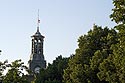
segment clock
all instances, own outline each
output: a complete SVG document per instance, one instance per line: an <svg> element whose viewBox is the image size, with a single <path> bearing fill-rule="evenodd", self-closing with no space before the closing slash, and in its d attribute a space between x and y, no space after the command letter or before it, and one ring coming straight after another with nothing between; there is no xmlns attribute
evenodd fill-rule
<svg viewBox="0 0 125 83"><path fill-rule="evenodd" d="M40 73L40 67L37 67L34 69L35 73Z"/></svg>

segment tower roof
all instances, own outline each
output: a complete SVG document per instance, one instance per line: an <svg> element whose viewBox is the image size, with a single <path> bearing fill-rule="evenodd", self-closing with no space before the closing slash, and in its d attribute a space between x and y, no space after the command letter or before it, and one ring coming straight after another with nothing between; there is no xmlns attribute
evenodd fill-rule
<svg viewBox="0 0 125 83"><path fill-rule="evenodd" d="M43 34L42 36L39 30L39 27L37 27L37 32L31 37L43 37L44 38Z"/></svg>
<svg viewBox="0 0 125 83"><path fill-rule="evenodd" d="M42 36L39 30L39 25L40 21L39 16L39 9L38 11L38 15L37 28L37 32L31 37L43 37L44 39L44 36Z"/></svg>
<svg viewBox="0 0 125 83"><path fill-rule="evenodd" d="M37 27L37 33L36 31L35 35L41 35L41 33L39 31L39 27Z"/></svg>

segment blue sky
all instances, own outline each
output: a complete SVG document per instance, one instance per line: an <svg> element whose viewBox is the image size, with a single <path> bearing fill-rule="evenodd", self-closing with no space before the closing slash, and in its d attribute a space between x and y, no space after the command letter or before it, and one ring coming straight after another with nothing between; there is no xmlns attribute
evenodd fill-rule
<svg viewBox="0 0 125 83"><path fill-rule="evenodd" d="M111 10L113 7L112 0L1 0L0 5L0 48L2 51L2 53L0 57L0 61L3 61L7 59L11 62L17 59L22 59L26 65L30 57L31 49L31 36L36 32L37 22L37 16L38 8L40 11L40 17L39 17L41 21L40 26L40 30L41 34L45 36L44 47L44 55L46 60L51 63L57 56L61 55L64 57L68 57L72 54L75 53L75 49L77 48L77 39L82 35L87 33L92 27L94 23L100 26L109 26L110 28L114 26L115 24L110 20L109 15L111 14Z"/></svg>

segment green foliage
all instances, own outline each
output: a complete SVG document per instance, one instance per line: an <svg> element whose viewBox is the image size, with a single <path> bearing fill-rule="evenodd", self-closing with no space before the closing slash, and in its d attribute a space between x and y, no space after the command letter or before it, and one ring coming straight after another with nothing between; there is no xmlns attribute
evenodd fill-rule
<svg viewBox="0 0 125 83"><path fill-rule="evenodd" d="M42 69L40 70L40 74L36 74L35 76L35 80L31 83L125 83L125 0L113 0L114 8L112 9L113 13L110 16L111 20L116 22L118 24L113 28L115 29L110 29L106 27L104 28L94 25L92 30L90 30L87 34L80 37L79 36L78 43L78 47L76 50L75 55L72 56L68 58L63 58L62 56L58 56L53 62L52 64L48 64L48 66L46 69ZM8 65L6 60L4 63L0 62L0 78L2 78L4 83L29 83L26 78L26 77L23 72L23 70L28 70L27 68L21 60L17 60ZM5 76L3 73L5 69L9 69L8 70ZM117 32L115 30L116 28Z"/></svg>
<svg viewBox="0 0 125 83"><path fill-rule="evenodd" d="M63 69L65 69L67 66L68 62L68 58L62 58L61 54L60 56L57 57L56 60L54 60L52 64L48 64L48 65L47 69L41 69L40 74L36 75L36 80L35 78L34 83L62 83L63 77L63 72L64 74Z"/></svg>
<svg viewBox="0 0 125 83"><path fill-rule="evenodd" d="M0 77L3 76L3 72L6 68L6 64L9 62L7 60L3 62L0 62Z"/></svg>
<svg viewBox="0 0 125 83"><path fill-rule="evenodd" d="M29 83L25 77L24 73L21 71L29 69L23 64L25 63L21 62L21 60L17 60L11 63L12 64L7 64L6 66L8 70L8 71L4 77L3 78L3 82L6 83Z"/></svg>
<svg viewBox="0 0 125 83"><path fill-rule="evenodd" d="M114 27L118 30L118 43L113 45L112 45L111 49L113 50L113 53L106 59L100 64L99 68L100 72L98 74L99 79L102 80L109 81L107 82L114 83L125 83L125 63L124 65L125 59L125 0L113 0L113 3L115 7L114 6L113 13L111 15L112 20L116 22L118 24Z"/></svg>
<svg viewBox="0 0 125 83"><path fill-rule="evenodd" d="M103 29L100 27L96 25L94 25L93 28L93 30L90 30L87 35L86 35L79 37L78 42L78 49L76 49L76 52L74 57L70 58L67 69L64 70L64 82L67 83L106 83L106 81L99 81L101 80L97 77L97 73L99 72L98 66L99 68L100 63L102 63L104 59L106 59L111 53L112 55L112 50L110 49L111 45L117 43L117 32L113 29L110 30L106 27Z"/></svg>
<svg viewBox="0 0 125 83"><path fill-rule="evenodd" d="M113 9L113 13L111 15L112 20L116 22L118 24L114 27L118 30L119 41L120 47L124 48L125 44L125 36L124 38L125 34L125 0L113 0L114 8Z"/></svg>
<svg viewBox="0 0 125 83"><path fill-rule="evenodd" d="M101 29L103 28L96 26L94 26L93 30L90 30L87 35L81 36L78 40L78 49L76 49L76 52L74 57L70 58L67 69L64 70L64 82L67 83L107 83L105 82L114 83L125 83L125 63L124 65L125 59L125 19L125 0L113 0L113 3L115 7L113 10L113 12L110 16L113 22L114 20L117 24L114 28L118 30L118 34L114 29L109 30L108 28Z"/></svg>
<svg viewBox="0 0 125 83"><path fill-rule="evenodd" d="M113 51L113 55L112 53L108 58L103 61L99 67L100 72L98 74L98 78L99 76L100 80L105 80L110 82L111 83L124 83L125 81L125 63L124 65L125 59L125 49L121 49L123 48L119 47L119 44L114 45L112 47Z"/></svg>
<svg viewBox="0 0 125 83"><path fill-rule="evenodd" d="M113 3L115 8L111 10L114 12L110 15L110 16L113 22L114 20L116 23L120 23L125 24L125 0L113 0Z"/></svg>
<svg viewBox="0 0 125 83"><path fill-rule="evenodd" d="M107 50L103 49L105 50L99 51L101 50L97 50L94 54L94 55L90 61L91 66L90 64L90 66L92 70L97 70L101 62L103 62L103 59L107 58L109 55L107 52Z"/></svg>
<svg viewBox="0 0 125 83"><path fill-rule="evenodd" d="M3 73L6 68L6 64L9 62L7 60L3 62L0 62L0 81L1 83L4 76Z"/></svg>

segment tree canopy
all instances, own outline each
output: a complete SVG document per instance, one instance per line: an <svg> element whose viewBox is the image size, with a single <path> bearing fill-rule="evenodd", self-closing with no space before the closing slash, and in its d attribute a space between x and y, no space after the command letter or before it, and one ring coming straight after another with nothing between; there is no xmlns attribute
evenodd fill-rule
<svg viewBox="0 0 125 83"><path fill-rule="evenodd" d="M8 61L5 61L3 64L1 61L0 66L0 71L1 81L4 83L29 83L28 80L29 79L26 79L24 74L23 71L27 71L28 69L21 60L16 60L10 64L9 65ZM7 72L4 76L3 74L4 70L5 72L7 69Z"/></svg>
<svg viewBox="0 0 125 83"><path fill-rule="evenodd" d="M34 79L32 83L125 83L125 0L113 0L114 8L112 9L112 13L110 16L111 20L115 22L117 24L113 28L103 27L97 25L93 25L93 27L87 34L83 35L78 38L78 47L73 55L67 58L63 58L62 55L58 56L53 62L52 64L49 63L46 69L41 69L39 74L34 74L35 79ZM16 60L10 64L8 64L8 61L2 62L0 62L0 82L2 79L3 83L29 83L28 79L26 77L23 72L24 70L28 72L28 69L21 60ZM7 69L9 70L7 72L4 76L3 72Z"/></svg>
<svg viewBox="0 0 125 83"><path fill-rule="evenodd" d="M94 83L96 82L100 83L102 82L98 79L97 74L99 71L98 66L99 68L100 63L104 61L103 60L109 56L109 54L112 54L112 50L110 49L111 45L117 43L117 32L113 29L111 29L111 30L106 27L103 29L103 28L96 25L94 25L93 28L93 30L90 30L86 35L79 37L78 42L78 49L76 49L76 51L75 56L70 59L68 64L68 68L64 70L64 81L67 83L85 83L90 82Z"/></svg>
<svg viewBox="0 0 125 83"><path fill-rule="evenodd" d="M114 8L113 7L113 12L110 17L111 17L112 21L114 21L118 24L114 27L118 32L118 43L113 45L111 48L113 50L113 54L111 54L108 58L103 61L99 67L100 72L98 74L99 79L101 80L105 80L111 83L125 83L125 63L124 65L125 61L125 36L124 38L125 34L125 0L113 0Z"/></svg>

